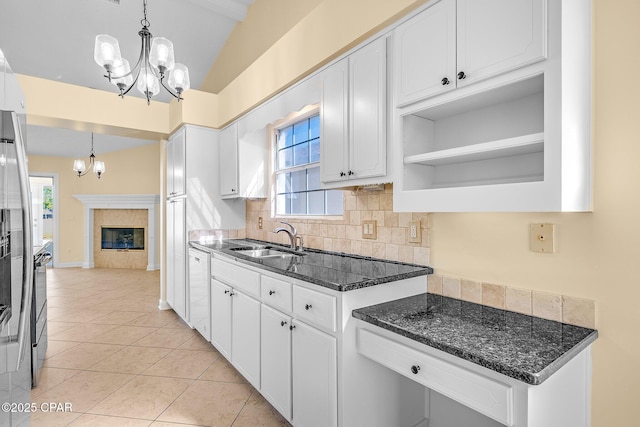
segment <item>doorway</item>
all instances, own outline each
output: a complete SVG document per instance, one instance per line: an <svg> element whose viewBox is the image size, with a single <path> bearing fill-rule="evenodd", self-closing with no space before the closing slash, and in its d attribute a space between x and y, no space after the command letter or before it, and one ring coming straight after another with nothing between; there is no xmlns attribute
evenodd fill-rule
<svg viewBox="0 0 640 427"><path fill-rule="evenodd" d="M32 214L32 223L33 246L40 246L47 242L49 246L49 250L53 255L52 259L48 266L53 266L57 259L56 241L57 229L57 199L56 184L57 178L54 174L48 175L39 175L31 174L30 179Z"/></svg>

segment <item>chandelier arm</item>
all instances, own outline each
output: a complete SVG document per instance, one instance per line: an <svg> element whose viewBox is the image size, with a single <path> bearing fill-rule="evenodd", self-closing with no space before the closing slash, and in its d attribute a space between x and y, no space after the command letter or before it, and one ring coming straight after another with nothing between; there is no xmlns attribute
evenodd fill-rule
<svg viewBox="0 0 640 427"><path fill-rule="evenodd" d="M87 174L87 173L93 169L94 164L95 160L95 156L93 150L93 140L92 143L92 147L91 154L89 157L89 165L85 170L83 173L77 172L78 173L78 177L81 177Z"/></svg>
<svg viewBox="0 0 640 427"><path fill-rule="evenodd" d="M183 100L183 98L179 95L181 94L175 94L171 88L166 85L165 84L163 80L164 80L164 75L163 77L159 79L159 81L163 88L170 94L175 98L179 100Z"/></svg>

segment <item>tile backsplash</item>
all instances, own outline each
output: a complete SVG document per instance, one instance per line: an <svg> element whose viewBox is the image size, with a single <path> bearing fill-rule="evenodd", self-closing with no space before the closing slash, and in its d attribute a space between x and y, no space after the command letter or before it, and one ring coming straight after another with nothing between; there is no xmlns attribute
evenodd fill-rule
<svg viewBox="0 0 640 427"><path fill-rule="evenodd" d="M298 234L303 236L304 246L322 250L349 253L429 266L429 213L393 213L393 185L387 184L382 191L344 191L344 215L339 219L306 219L294 218L288 219L271 217L271 205L269 200L247 200L247 220L246 237L262 240L278 242L284 244L288 244L288 237L282 233L276 235L273 230L281 226L280 221L287 221L296 227ZM417 243L408 242L410 221L420 221L421 229L421 241ZM377 239L368 239L363 237L363 221L376 220ZM263 218L263 228L259 229L259 218Z"/></svg>
<svg viewBox="0 0 640 427"><path fill-rule="evenodd" d="M304 246L322 250L348 253L430 266L430 213L393 213L393 185L386 184L383 191L344 191L344 215L337 219L313 219L291 218L285 220L293 225L304 240ZM595 302L590 300L523 289L498 284L475 281L464 278L435 274L428 277L428 292L502 309L585 327L595 328L596 313ZM287 235L273 233L284 218L272 218L270 200L247 200L246 230L198 230L190 231L190 240L206 239L249 238L286 244L290 243ZM376 220L377 235L375 239L368 239L363 236L363 221ZM421 241L417 243L409 242L409 222L420 221Z"/></svg>

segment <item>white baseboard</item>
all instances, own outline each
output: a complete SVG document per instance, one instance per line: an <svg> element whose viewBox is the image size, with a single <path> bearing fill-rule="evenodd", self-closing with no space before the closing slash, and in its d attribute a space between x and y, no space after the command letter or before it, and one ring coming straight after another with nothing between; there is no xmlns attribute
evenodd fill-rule
<svg viewBox="0 0 640 427"><path fill-rule="evenodd" d="M168 310L173 308L168 304L166 300L159 300L158 309L161 310Z"/></svg>
<svg viewBox="0 0 640 427"><path fill-rule="evenodd" d="M153 271L161 269L159 264L155 264L155 265L150 264L148 265L147 266L147 271Z"/></svg>
<svg viewBox="0 0 640 427"><path fill-rule="evenodd" d="M70 262L66 263L56 263L54 264L54 268L78 268L83 267L83 266L82 262Z"/></svg>

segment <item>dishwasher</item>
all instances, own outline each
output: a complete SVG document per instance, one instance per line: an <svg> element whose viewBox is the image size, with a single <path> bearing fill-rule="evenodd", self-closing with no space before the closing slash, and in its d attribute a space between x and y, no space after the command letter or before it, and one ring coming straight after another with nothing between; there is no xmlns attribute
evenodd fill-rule
<svg viewBox="0 0 640 427"><path fill-rule="evenodd" d="M34 258L34 274L32 300L31 320L32 364L32 387L36 387L38 384L40 372L43 365L48 343L47 336L47 293L46 266L51 259L51 253L46 252L39 252Z"/></svg>

